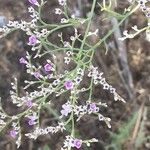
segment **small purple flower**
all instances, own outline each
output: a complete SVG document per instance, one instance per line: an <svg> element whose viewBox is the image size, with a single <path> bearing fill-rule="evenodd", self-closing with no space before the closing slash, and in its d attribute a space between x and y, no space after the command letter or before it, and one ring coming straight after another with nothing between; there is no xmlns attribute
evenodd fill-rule
<svg viewBox="0 0 150 150"><path fill-rule="evenodd" d="M36 122L37 117L34 115L30 116L28 116L28 120L29 118L28 123L30 126L31 126L37 123Z"/></svg>
<svg viewBox="0 0 150 150"><path fill-rule="evenodd" d="M35 45L37 43L37 39L35 35L31 35L29 38L29 40L28 44L31 45Z"/></svg>
<svg viewBox="0 0 150 150"><path fill-rule="evenodd" d="M96 104L95 103L91 103L90 106L90 110L95 111L97 110Z"/></svg>
<svg viewBox="0 0 150 150"><path fill-rule="evenodd" d="M25 58L21 57L19 60L20 64L27 64L27 60L26 62Z"/></svg>
<svg viewBox="0 0 150 150"><path fill-rule="evenodd" d="M9 134L12 138L16 138L17 132L15 130L11 130L9 133Z"/></svg>
<svg viewBox="0 0 150 150"><path fill-rule="evenodd" d="M72 110L72 108L70 104L66 103L62 105L63 110L62 108L61 112L62 116L68 116L68 115Z"/></svg>
<svg viewBox="0 0 150 150"><path fill-rule="evenodd" d="M68 81L65 81L64 85L67 90L73 89L73 82L70 80L66 80Z"/></svg>
<svg viewBox="0 0 150 150"><path fill-rule="evenodd" d="M38 72L34 72L34 74L33 74L35 78L39 79L41 76L42 75Z"/></svg>
<svg viewBox="0 0 150 150"><path fill-rule="evenodd" d="M29 120L28 123L30 126L31 126L35 124L35 121L33 120Z"/></svg>
<svg viewBox="0 0 150 150"><path fill-rule="evenodd" d="M76 139L73 141L74 147L76 147L77 149L81 148L82 142L82 140Z"/></svg>
<svg viewBox="0 0 150 150"><path fill-rule="evenodd" d="M44 64L44 69L47 73L48 72L52 70L52 65L48 63L45 65Z"/></svg>
<svg viewBox="0 0 150 150"><path fill-rule="evenodd" d="M32 101L31 100L27 100L26 103L27 107L31 108L33 105Z"/></svg>
<svg viewBox="0 0 150 150"><path fill-rule="evenodd" d="M37 3L37 0L28 0L31 4L36 5L37 5L38 1Z"/></svg>

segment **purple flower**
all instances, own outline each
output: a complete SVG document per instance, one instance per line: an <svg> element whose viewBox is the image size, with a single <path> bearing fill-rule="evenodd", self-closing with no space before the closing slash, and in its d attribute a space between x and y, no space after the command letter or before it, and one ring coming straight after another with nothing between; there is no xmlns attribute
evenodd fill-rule
<svg viewBox="0 0 150 150"><path fill-rule="evenodd" d="M37 0L28 0L31 4L36 5L37 5L38 1L37 3Z"/></svg>
<svg viewBox="0 0 150 150"><path fill-rule="evenodd" d="M32 101L31 100L27 100L26 103L27 107L31 108L33 105Z"/></svg>
<svg viewBox="0 0 150 150"><path fill-rule="evenodd" d="M21 57L19 60L20 64L27 64L27 60L26 62L25 58Z"/></svg>
<svg viewBox="0 0 150 150"><path fill-rule="evenodd" d="M28 116L28 120L29 118L28 123L30 126L31 126L37 123L36 122L37 117L33 114L32 116Z"/></svg>
<svg viewBox="0 0 150 150"><path fill-rule="evenodd" d="M52 69L52 65L48 63L44 66L44 70L47 72L51 71Z"/></svg>
<svg viewBox="0 0 150 150"><path fill-rule="evenodd" d="M90 110L95 111L96 111L97 108L95 103L91 103L90 106Z"/></svg>
<svg viewBox="0 0 150 150"><path fill-rule="evenodd" d="M76 147L77 149L81 148L82 142L82 140L76 139L73 141L74 147Z"/></svg>
<svg viewBox="0 0 150 150"><path fill-rule="evenodd" d="M41 76L42 75L38 72L34 72L34 74L33 74L35 78L39 79Z"/></svg>
<svg viewBox="0 0 150 150"><path fill-rule="evenodd" d="M33 120L29 120L28 123L30 126L31 126L35 124L35 121Z"/></svg>
<svg viewBox="0 0 150 150"><path fill-rule="evenodd" d="M68 115L72 110L72 108L70 104L66 103L62 105L63 110L62 108L61 112L62 116L68 116Z"/></svg>
<svg viewBox="0 0 150 150"><path fill-rule="evenodd" d="M29 40L28 44L31 45L35 45L37 43L37 39L35 35L31 35L29 38Z"/></svg>
<svg viewBox="0 0 150 150"><path fill-rule="evenodd" d="M65 81L64 85L67 90L73 89L73 82L70 80L66 80L68 81Z"/></svg>
<svg viewBox="0 0 150 150"><path fill-rule="evenodd" d="M16 138L17 132L15 130L11 130L9 133L9 134L12 138Z"/></svg>

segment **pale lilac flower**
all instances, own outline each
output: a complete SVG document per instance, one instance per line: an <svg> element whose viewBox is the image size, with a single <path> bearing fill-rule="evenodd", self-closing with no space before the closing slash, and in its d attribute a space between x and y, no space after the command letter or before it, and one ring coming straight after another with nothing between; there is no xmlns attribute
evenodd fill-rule
<svg viewBox="0 0 150 150"><path fill-rule="evenodd" d="M17 132L15 130L11 130L9 133L9 134L12 138L16 138Z"/></svg>
<svg viewBox="0 0 150 150"><path fill-rule="evenodd" d="M70 80L66 80L68 81L65 81L64 85L67 90L73 89L73 82Z"/></svg>
<svg viewBox="0 0 150 150"><path fill-rule="evenodd" d="M90 110L95 111L97 108L95 103L91 103L90 106Z"/></svg>
<svg viewBox="0 0 150 150"><path fill-rule="evenodd" d="M37 0L28 0L31 4L36 5L38 4Z"/></svg>
<svg viewBox="0 0 150 150"><path fill-rule="evenodd" d="M37 117L36 117L34 113L32 116L28 116L29 121L28 122L29 125L31 126L37 123L36 122Z"/></svg>
<svg viewBox="0 0 150 150"><path fill-rule="evenodd" d="M26 103L27 107L31 108L33 105L32 101L31 100L27 100Z"/></svg>
<svg viewBox="0 0 150 150"><path fill-rule="evenodd" d="M31 126L35 124L35 121L31 119L31 120L28 121L28 124Z"/></svg>
<svg viewBox="0 0 150 150"><path fill-rule="evenodd" d="M76 147L77 149L81 148L82 142L82 140L76 139L73 141L74 147Z"/></svg>
<svg viewBox="0 0 150 150"><path fill-rule="evenodd" d="M68 103L66 103L62 105L63 110L62 108L61 113L62 118L64 116L68 116L68 115L72 110L72 108L70 104Z"/></svg>
<svg viewBox="0 0 150 150"><path fill-rule="evenodd" d="M38 72L34 72L34 74L33 74L35 78L39 79L41 76L42 75Z"/></svg>
<svg viewBox="0 0 150 150"><path fill-rule="evenodd" d="M44 66L44 70L47 72L51 71L52 69L52 65L48 63Z"/></svg>
<svg viewBox="0 0 150 150"><path fill-rule="evenodd" d="M31 45L35 45L37 43L37 39L35 35L31 35L29 38L29 40L28 44Z"/></svg>
<svg viewBox="0 0 150 150"><path fill-rule="evenodd" d="M21 57L19 60L20 64L27 64L27 60L26 62L25 58Z"/></svg>

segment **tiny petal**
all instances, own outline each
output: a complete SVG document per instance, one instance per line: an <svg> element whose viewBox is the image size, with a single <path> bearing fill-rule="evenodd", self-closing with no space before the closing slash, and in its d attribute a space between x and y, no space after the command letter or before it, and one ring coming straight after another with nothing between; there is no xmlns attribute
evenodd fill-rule
<svg viewBox="0 0 150 150"><path fill-rule="evenodd" d="M82 140L76 139L73 141L75 147L78 149L81 148L82 142Z"/></svg>
<svg viewBox="0 0 150 150"><path fill-rule="evenodd" d="M72 110L72 108L70 104L68 103L66 103L62 105L63 110L62 108L61 113L61 115L64 116L68 116L68 115Z"/></svg>
<svg viewBox="0 0 150 150"><path fill-rule="evenodd" d="M97 109L96 108L96 104L95 103L91 103L90 105L90 109L93 110Z"/></svg>
<svg viewBox="0 0 150 150"><path fill-rule="evenodd" d="M34 125L35 124L34 120L29 120L28 123L30 126Z"/></svg>
<svg viewBox="0 0 150 150"><path fill-rule="evenodd" d="M35 35L33 35L29 37L29 43L27 44L31 45L35 45L37 43L37 39Z"/></svg>
<svg viewBox="0 0 150 150"><path fill-rule="evenodd" d="M29 125L31 126L37 123L36 122L37 117L33 114L32 116L28 116L29 121L28 122Z"/></svg>
<svg viewBox="0 0 150 150"><path fill-rule="evenodd" d="M66 81L65 81L64 85L67 90L73 89L73 82L69 80L68 80Z"/></svg>
<svg viewBox="0 0 150 150"><path fill-rule="evenodd" d="M66 4L66 0L58 0L59 4L59 5L64 6Z"/></svg>
<svg viewBox="0 0 150 150"><path fill-rule="evenodd" d="M48 63L44 66L44 70L47 72L51 71L52 69L52 65Z"/></svg>
<svg viewBox="0 0 150 150"><path fill-rule="evenodd" d="M28 0L31 4L36 5L38 4L37 0Z"/></svg>
<svg viewBox="0 0 150 150"><path fill-rule="evenodd" d="M11 130L10 133L10 135L12 138L16 138L17 132L15 130Z"/></svg>
<svg viewBox="0 0 150 150"><path fill-rule="evenodd" d="M19 60L20 64L27 64L27 60L26 62L25 58L21 57Z"/></svg>
<svg viewBox="0 0 150 150"><path fill-rule="evenodd" d="M34 74L33 74L35 78L39 79L41 76L42 75L38 72L34 72Z"/></svg>
<svg viewBox="0 0 150 150"><path fill-rule="evenodd" d="M55 8L55 14L61 15L62 14L62 10L58 8Z"/></svg>
<svg viewBox="0 0 150 150"><path fill-rule="evenodd" d="M26 103L27 107L31 108L33 105L32 101L31 100L27 100Z"/></svg>

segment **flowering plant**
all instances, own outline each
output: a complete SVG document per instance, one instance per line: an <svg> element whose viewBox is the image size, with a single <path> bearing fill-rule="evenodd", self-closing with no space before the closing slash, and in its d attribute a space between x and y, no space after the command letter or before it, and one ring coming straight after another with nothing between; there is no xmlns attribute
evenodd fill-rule
<svg viewBox="0 0 150 150"><path fill-rule="evenodd" d="M59 8L55 8L55 15L61 15L60 23L55 23L51 24L44 21L41 16L44 5L46 5L46 1L42 0L38 1L36 0L28 0L31 6L28 9L31 18L32 18L30 22L24 21L10 21L7 25L0 29L1 34L1 38L15 30L20 29L25 32L28 37L27 43L30 47L31 51L26 51L26 56L23 56L17 61L26 68L26 72L31 76L30 80L25 81L24 93L18 93L17 79L15 77L10 94L12 103L18 107L22 108L21 112L14 116L10 116L1 106L0 111L0 131L2 131L8 126L10 126L9 131L9 136L15 140L18 148L21 146L22 130L20 123L22 118L23 119L27 120L27 123L31 130L25 134L28 138L35 139L42 135L51 134L55 134L62 131L65 135L64 144L60 150L69 150L73 147L79 149L84 145L90 146L90 144L99 140L94 137L91 139L82 139L76 136L75 127L75 123L79 121L86 115L92 115L98 118L99 121L104 121L109 128L112 128L110 123L111 119L100 112L102 107L107 107L106 102L97 101L92 98L92 94L94 85L100 85L112 95L115 101L120 101L125 103L124 99L117 93L115 88L110 85L103 76L103 72L100 72L98 67L94 66L93 61L94 54L98 47L104 43L106 39L112 35L116 29L116 26L112 29L95 43L89 44L89 37L94 36L98 36L100 30L90 31L90 28L97 0L92 0L92 7L88 17L86 19L80 18L74 14L69 14L67 0L58 0ZM139 0L133 2L125 11L123 15L115 13L114 15L120 16L122 19L117 26L121 26L122 22L140 7L149 18L149 8L147 8L145 4L149 0ZM47 107L57 114L57 124L54 126L42 126L41 112L46 107ZM150 24L142 29L138 29L137 26L132 27L135 33L128 34L128 30L123 32L123 37L119 38L120 40L124 40L128 38L132 38L143 31L147 31L147 39L149 39ZM56 100L63 95L67 95L65 99L68 99L61 105L61 110L51 109ZM74 33L73 34L68 41L64 41L62 29L66 28L71 27ZM105 0L103 0L103 4L99 4L102 10L110 14L111 10L111 5L107 6ZM67 69L61 69L57 62L60 53L63 56L62 63L67 66ZM49 38L54 32L58 33L58 37L60 44L55 43L55 41L50 41ZM86 29L83 35L78 32L78 27L86 24ZM88 80L90 85L86 86L83 85L83 80ZM88 98L83 99L84 92L88 94ZM71 131L68 130L68 125L71 125ZM80 42L80 46L76 46L76 42ZM46 59L41 63L42 58Z"/></svg>

